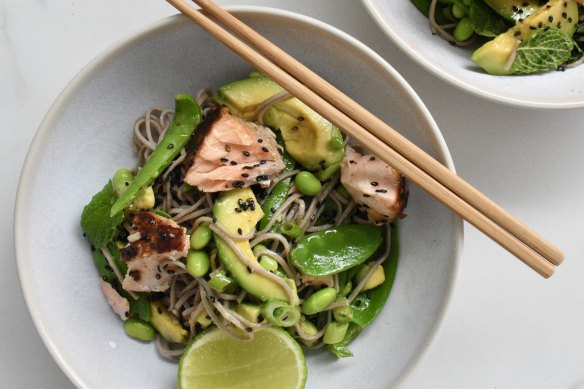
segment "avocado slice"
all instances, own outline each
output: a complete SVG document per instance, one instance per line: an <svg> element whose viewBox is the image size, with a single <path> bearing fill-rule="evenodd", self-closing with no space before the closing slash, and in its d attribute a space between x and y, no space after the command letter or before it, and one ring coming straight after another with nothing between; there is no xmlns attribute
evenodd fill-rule
<svg viewBox="0 0 584 389"><path fill-rule="evenodd" d="M254 194L250 188L242 188L221 193L213 205L213 215L221 226L234 234L248 235L255 230L255 226L263 216L263 212ZM239 286L262 301L270 299L289 300L289 296L281 285L270 279L249 271L247 267L225 241L216 234L214 234L215 241L220 259ZM240 250L248 257L250 261L257 262L248 239L234 240ZM243 211L239 202L258 204ZM290 280L285 280L290 286L295 288L294 282ZM297 297L289 304L298 305Z"/></svg>
<svg viewBox="0 0 584 389"><path fill-rule="evenodd" d="M539 9L542 5L541 0L484 0L487 5L488 5L501 16L509 21L516 22L524 19Z"/></svg>
<svg viewBox="0 0 584 389"><path fill-rule="evenodd" d="M319 176L323 181L339 170L344 154L344 148L334 148L331 144L332 140L341 137L340 130L299 100L292 97L273 104L264 114L262 119L265 125L280 131L284 140L286 151L305 168L312 171L327 171ZM229 83L219 88L215 100L220 104L226 105L232 112L248 120L257 120L257 108L262 102L284 90L277 83L257 72L252 72L249 78Z"/></svg>
<svg viewBox="0 0 584 389"><path fill-rule="evenodd" d="M536 29L549 27L550 28L558 29L571 36L574 34L578 20L578 6L575 0L552 0L531 15L508 30L482 46L473 53L471 60L490 74L501 75L512 74L512 69L507 67L510 57L520 41L527 39L532 33Z"/></svg>
<svg viewBox="0 0 584 389"><path fill-rule="evenodd" d="M176 321L174 319L170 313L160 301L150 301L151 315L151 324L160 334L166 341L173 343L186 343L188 339L188 332Z"/></svg>

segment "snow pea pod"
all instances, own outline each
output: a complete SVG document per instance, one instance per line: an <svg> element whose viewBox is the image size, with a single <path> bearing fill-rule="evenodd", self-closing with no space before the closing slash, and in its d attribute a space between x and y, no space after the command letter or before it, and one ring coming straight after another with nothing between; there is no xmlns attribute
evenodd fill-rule
<svg viewBox="0 0 584 389"><path fill-rule="evenodd" d="M268 224L276 210L286 201L292 182L292 176L277 183L271 191L262 206L262 210L264 213L264 217L259 221L258 230L263 230ZM293 170L295 168L296 162L284 149L283 159L285 166L283 173ZM277 136L277 141L279 145L283 146L283 140L279 132ZM276 229L278 226L274 226L272 230Z"/></svg>
<svg viewBox="0 0 584 389"><path fill-rule="evenodd" d="M138 174L125 191L117 200L112 207L110 216L118 214L132 202L141 189L151 184L170 164L176 157L188 142L201 120L202 112L199 106L193 97L187 94L179 94L175 96L175 113L171 123L165 134L152 154Z"/></svg>
<svg viewBox="0 0 584 389"><path fill-rule="evenodd" d="M398 222L392 223L391 240L391 248L387 259L383 264L385 275L385 280L383 284L375 288L360 294L356 297L351 306L353 310L353 322L363 327L369 325L376 317L382 309L386 302L390 293L395 277L397 269L399 252L399 236Z"/></svg>
<svg viewBox="0 0 584 389"><path fill-rule="evenodd" d="M363 263L376 251L382 242L382 229L368 224L347 224L308 234L299 241L297 245L290 253L291 261L303 274L315 277L322 277L338 273Z"/></svg>

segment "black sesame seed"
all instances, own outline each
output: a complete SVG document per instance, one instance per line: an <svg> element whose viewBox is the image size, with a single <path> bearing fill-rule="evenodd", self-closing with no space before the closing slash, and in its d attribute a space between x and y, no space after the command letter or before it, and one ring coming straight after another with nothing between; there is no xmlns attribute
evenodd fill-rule
<svg viewBox="0 0 584 389"><path fill-rule="evenodd" d="M214 296L210 296L209 299L213 304L214 302L215 304L216 300Z"/></svg>
<svg viewBox="0 0 584 389"><path fill-rule="evenodd" d="M162 310L159 306L157 309L157 312L160 314L162 314L163 311Z"/></svg>
<svg viewBox="0 0 584 389"><path fill-rule="evenodd" d="M523 12L523 9L520 9L516 12L519 14L523 14L524 10Z"/></svg>
<svg viewBox="0 0 584 389"><path fill-rule="evenodd" d="M573 21L573 20L570 16L568 19L568 23L572 23Z"/></svg>
<svg viewBox="0 0 584 389"><path fill-rule="evenodd" d="M263 165L267 163L267 161L265 160L261 160L260 163L260 165Z"/></svg>
<svg viewBox="0 0 584 389"><path fill-rule="evenodd" d="M237 181L232 185L236 188L242 188L244 184L244 182L242 181Z"/></svg>
<svg viewBox="0 0 584 389"><path fill-rule="evenodd" d="M241 176L245 178L248 178L249 176L249 174L247 173L242 173Z"/></svg>
<svg viewBox="0 0 584 389"><path fill-rule="evenodd" d="M297 119L300 121L304 121L306 119L302 116L299 116Z"/></svg>
<svg viewBox="0 0 584 389"><path fill-rule="evenodd" d="M249 333L252 332L252 328L248 327L247 328L246 326L245 331Z"/></svg>
<svg viewBox="0 0 584 389"><path fill-rule="evenodd" d="M385 189L377 189L376 192L379 193L387 193L387 190Z"/></svg>
<svg viewBox="0 0 584 389"><path fill-rule="evenodd" d="M238 199L238 204L239 206L243 206L244 203L242 199L240 199L242 198Z"/></svg>
<svg viewBox="0 0 584 389"><path fill-rule="evenodd" d="M230 152L231 150L231 149L229 145L225 145L225 150L226 152Z"/></svg>
<svg viewBox="0 0 584 389"><path fill-rule="evenodd" d="M268 179L269 178L265 175L259 175L256 179L256 181L260 182L263 181L267 181Z"/></svg>
<svg viewBox="0 0 584 389"><path fill-rule="evenodd" d="M227 158L221 158L220 161L225 163L229 161Z"/></svg>
<svg viewBox="0 0 584 389"><path fill-rule="evenodd" d="M543 26L543 22L539 22L538 24L538 28L542 28Z"/></svg>
<svg viewBox="0 0 584 389"><path fill-rule="evenodd" d="M174 148L174 144L170 143L169 145L168 143L167 149L173 149Z"/></svg>
<svg viewBox="0 0 584 389"><path fill-rule="evenodd" d="M351 164L355 164L355 161L354 160L350 160L349 163Z"/></svg>
<svg viewBox="0 0 584 389"><path fill-rule="evenodd" d="M273 207L270 209L271 213L275 213L277 209L275 208L277 207Z"/></svg>
<svg viewBox="0 0 584 389"><path fill-rule="evenodd" d="M216 217L214 215L212 218L213 223L216 223L217 221Z"/></svg>
<svg viewBox="0 0 584 389"><path fill-rule="evenodd" d="M251 210L254 211L255 211L256 207L255 208L255 204L251 204L250 207Z"/></svg>
<svg viewBox="0 0 584 389"><path fill-rule="evenodd" d="M367 198L371 196L368 194L362 194L364 195L362 196Z"/></svg>
<svg viewBox="0 0 584 389"><path fill-rule="evenodd" d="M291 129L294 131L298 130L298 126L293 126Z"/></svg>
<svg viewBox="0 0 584 389"><path fill-rule="evenodd" d="M243 151L242 153L244 156L249 157L251 155L249 151Z"/></svg>
<svg viewBox="0 0 584 389"><path fill-rule="evenodd" d="M242 235L242 229L240 228L238 228L237 231L239 235Z"/></svg>
<svg viewBox="0 0 584 389"><path fill-rule="evenodd" d="M512 6L512 11L515 12L516 12L520 9L515 5Z"/></svg>
<svg viewBox="0 0 584 389"><path fill-rule="evenodd" d="M564 12L563 11L562 16L564 19L567 19L567 14L568 13Z"/></svg>
<svg viewBox="0 0 584 389"><path fill-rule="evenodd" d="M536 27L532 25L533 26L528 27L532 30L536 30Z"/></svg>
<svg viewBox="0 0 584 389"><path fill-rule="evenodd" d="M372 186L377 186L380 184L378 182L374 181L370 183Z"/></svg>
<svg viewBox="0 0 584 389"><path fill-rule="evenodd" d="M523 1L522 6L525 7L529 6L529 3L528 2L524 2Z"/></svg>
<svg viewBox="0 0 584 389"><path fill-rule="evenodd" d="M553 22L554 19L553 16L550 15L548 18L548 19L550 23Z"/></svg>
<svg viewBox="0 0 584 389"><path fill-rule="evenodd" d="M521 31L516 31L514 34L514 36L518 36L521 35Z"/></svg>
<svg viewBox="0 0 584 389"><path fill-rule="evenodd" d="M370 157L370 161L374 161L376 158L377 157L374 156Z"/></svg>
<svg viewBox="0 0 584 389"><path fill-rule="evenodd" d="M561 21L557 23L557 26L559 30L561 27Z"/></svg>
<svg viewBox="0 0 584 389"><path fill-rule="evenodd" d="M237 162L236 161L232 161L229 163L233 166L237 165Z"/></svg>
<svg viewBox="0 0 584 389"><path fill-rule="evenodd" d="M240 208L235 208L235 212L240 213L242 212L242 209Z"/></svg>
<svg viewBox="0 0 584 389"><path fill-rule="evenodd" d="M283 155L283 150L279 148L278 149L278 153L281 155Z"/></svg>
<svg viewBox="0 0 584 389"><path fill-rule="evenodd" d="M262 151L267 153L268 151L269 153L269 149L266 147L262 147Z"/></svg>
<svg viewBox="0 0 584 389"><path fill-rule="evenodd" d="M259 143L263 143L263 138L262 140L261 138L256 141Z"/></svg>

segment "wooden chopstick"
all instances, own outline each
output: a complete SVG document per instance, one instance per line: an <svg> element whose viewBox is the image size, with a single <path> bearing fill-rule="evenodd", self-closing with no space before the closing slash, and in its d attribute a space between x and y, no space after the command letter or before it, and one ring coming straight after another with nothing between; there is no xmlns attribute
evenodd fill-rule
<svg viewBox="0 0 584 389"><path fill-rule="evenodd" d="M442 184L434 179L424 171L325 100L268 60L249 47L197 10L186 4L181 0L166 0L171 4L202 27L245 60L249 62L259 70L269 76L289 92L336 125L358 142L366 145L373 152L441 202L494 240L541 275L547 278L553 274L555 266L512 234L504 229Z"/></svg>
<svg viewBox="0 0 584 389"><path fill-rule="evenodd" d="M515 236L554 265L560 265L564 258L564 253L548 242L536 232L515 218L487 197L452 172L388 125L326 81L317 75L301 63L264 37L211 1L207 0L192 0L209 14L216 18L227 27L249 43L254 48L310 88L352 119L364 127L429 174L463 199L470 203L481 212Z"/></svg>

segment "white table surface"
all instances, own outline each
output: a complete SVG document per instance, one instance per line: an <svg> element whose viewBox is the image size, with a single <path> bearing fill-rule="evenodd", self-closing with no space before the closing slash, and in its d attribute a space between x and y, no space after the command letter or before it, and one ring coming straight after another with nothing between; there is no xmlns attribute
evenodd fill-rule
<svg viewBox="0 0 584 389"><path fill-rule="evenodd" d="M506 107L471 96L434 78L408 59L381 33L358 0L225 0L218 3L267 5L299 12L325 21L353 35L378 52L408 80L432 112L448 143L460 175L566 251L567 259L551 279L545 281L471 227L465 227L465 246L458 282L448 315L432 347L402 386L407 389L418 388L546 388L584 389L584 165L584 110L541 112ZM13 208L20 171L29 145L43 116L68 81L89 61L108 46L147 23L176 12L162 0L113 0L91 1L67 0L0 0L0 167L1 186L0 237L2 246L0 280L0 388L68 388L73 386L49 355L31 322L18 281L13 239Z"/></svg>

